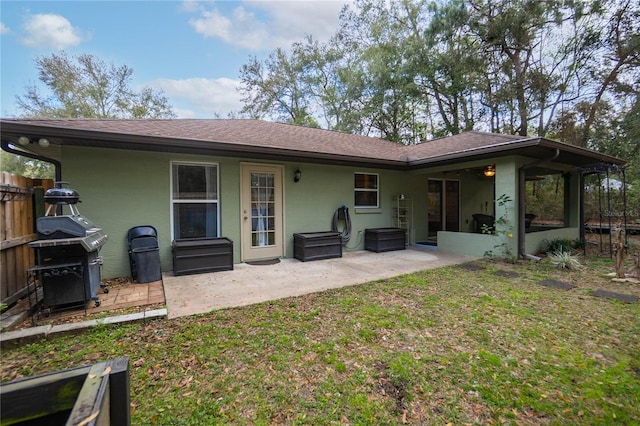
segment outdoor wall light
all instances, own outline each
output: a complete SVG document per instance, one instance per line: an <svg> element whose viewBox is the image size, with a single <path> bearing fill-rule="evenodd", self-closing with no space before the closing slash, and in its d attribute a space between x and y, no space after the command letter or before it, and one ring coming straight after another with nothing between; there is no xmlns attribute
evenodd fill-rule
<svg viewBox="0 0 640 426"><path fill-rule="evenodd" d="M18 144L22 146L26 146L32 143L36 143L35 139L33 141L28 137L24 136L20 136L18 139ZM45 148L49 146L50 145L50 141L48 139L44 138L40 138L36 141L41 147Z"/></svg>
<svg viewBox="0 0 640 426"><path fill-rule="evenodd" d="M484 172L483 172L485 176L489 177L493 177L496 173L495 169L493 165L488 165Z"/></svg>
<svg viewBox="0 0 640 426"><path fill-rule="evenodd" d="M297 182L301 179L301 171L299 169L296 169L295 173L294 171L294 182L298 183Z"/></svg>

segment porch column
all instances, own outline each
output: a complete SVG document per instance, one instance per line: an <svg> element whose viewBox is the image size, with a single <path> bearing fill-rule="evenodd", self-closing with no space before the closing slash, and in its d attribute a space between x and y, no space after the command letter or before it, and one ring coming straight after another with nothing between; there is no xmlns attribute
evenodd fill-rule
<svg viewBox="0 0 640 426"><path fill-rule="evenodd" d="M519 225L518 217L519 177L518 163L515 157L503 157L496 161L495 190L495 209L496 233L500 238L500 244L506 244L505 250L502 254L510 256L518 256L518 241ZM510 201L501 206L499 200L507 196ZM501 219L504 219L505 223L501 224Z"/></svg>

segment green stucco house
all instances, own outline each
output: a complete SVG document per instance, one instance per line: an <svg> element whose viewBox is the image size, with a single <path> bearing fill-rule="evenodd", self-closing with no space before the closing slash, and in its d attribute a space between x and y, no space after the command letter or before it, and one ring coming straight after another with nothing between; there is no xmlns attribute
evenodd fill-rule
<svg viewBox="0 0 640 426"><path fill-rule="evenodd" d="M134 226L151 225L157 228L162 271L172 271L172 241L179 239L206 237L225 237L233 241L233 259L235 263L279 257L293 257L293 237L294 233L329 231L337 208L348 207L352 233L343 250L363 250L365 228L404 227L409 245L417 244L443 251L480 256L498 246L508 255L521 256L538 252L542 240L559 237L576 238L580 236L583 184L578 168L597 163L620 165L624 161L585 149L542 138L470 132L407 146L369 137L258 120L228 119L123 120L67 119L1 119L2 147L18 148L58 163L58 176L81 194L80 212L104 229L110 239L102 250L104 278L130 275L126 234ZM564 177L564 217L561 225L549 228L529 226L524 185L528 178L556 174ZM495 234L482 233L483 220L488 220L484 229L495 227ZM36 142L43 138L49 142L45 148Z"/></svg>

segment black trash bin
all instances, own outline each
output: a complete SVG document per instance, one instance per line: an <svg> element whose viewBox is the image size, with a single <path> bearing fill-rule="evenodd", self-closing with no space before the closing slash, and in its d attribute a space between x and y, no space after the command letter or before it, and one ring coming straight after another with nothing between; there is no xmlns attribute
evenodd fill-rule
<svg viewBox="0 0 640 426"><path fill-rule="evenodd" d="M156 228L149 225L137 226L130 229L127 234L131 272L132 278L139 283L147 283L161 280L161 268Z"/></svg>

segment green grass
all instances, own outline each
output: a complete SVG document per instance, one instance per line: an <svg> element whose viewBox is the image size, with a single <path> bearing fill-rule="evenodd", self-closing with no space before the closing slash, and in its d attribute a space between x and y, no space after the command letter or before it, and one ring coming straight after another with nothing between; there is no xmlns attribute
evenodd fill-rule
<svg viewBox="0 0 640 426"><path fill-rule="evenodd" d="M640 295L639 286L614 287L603 275L614 270L611 261L581 260L587 267L580 271L559 271L548 262L508 264L483 260L484 270L472 272L453 267L425 271L388 280L186 318L116 326L102 326L77 336L65 336L2 351L2 381L124 356L130 357L132 424L183 425L224 424L403 424L640 424L640 303L626 304L589 296L596 287ZM538 280L557 279L573 283L579 287L567 292L538 285ZM519 278L506 278L493 274L498 269L519 272Z"/></svg>

